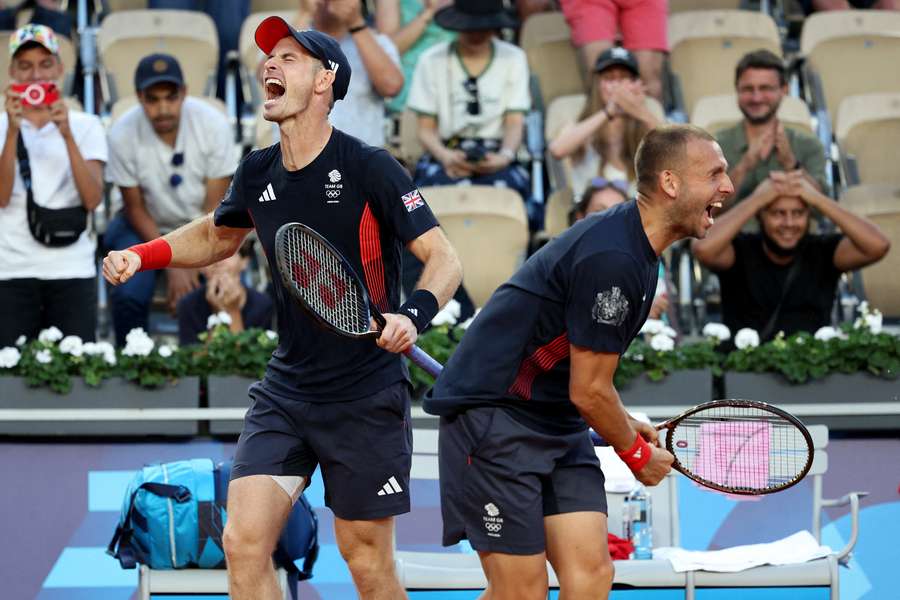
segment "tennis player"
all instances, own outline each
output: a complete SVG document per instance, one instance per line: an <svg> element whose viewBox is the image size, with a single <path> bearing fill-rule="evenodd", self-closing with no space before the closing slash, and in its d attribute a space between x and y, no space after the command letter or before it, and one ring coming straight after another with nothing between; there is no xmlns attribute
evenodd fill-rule
<svg viewBox="0 0 900 600"><path fill-rule="evenodd" d="M586 426L603 435L643 484L656 485L669 471L674 456L657 446L657 434L651 426L634 421L624 410L612 381L619 359L648 317L658 279L658 257L672 242L687 236L703 238L713 221L712 212L733 191L721 149L709 134L692 126L661 126L647 133L636 152L637 199L583 219L531 257L519 271L495 293L473 323L425 401L425 411L440 415L439 458L444 545L453 545L466 537L478 552L489 584L482 600L543 600L548 596L547 559L553 565L565 600L607 599L614 575L607 545L607 509L603 475Z"/></svg>
<svg viewBox="0 0 900 600"><path fill-rule="evenodd" d="M279 125L281 143L249 154L238 167L231 187L216 211L161 238L106 257L103 275L113 284L124 282L138 270L204 266L233 254L254 227L274 273L274 233L283 223L297 221L314 228L348 258L365 282L370 297L388 321L378 341L346 339L318 329L274 276L279 342L262 381L250 387L251 404L236 451L228 498L228 518L224 536L231 597L240 600L281 599L270 558L291 508L318 464L322 468L326 503L335 514L335 538L362 599L406 597L395 575L392 551L393 515L408 512L410 505L411 429L407 371L398 353L408 349L443 304L452 296L462 278L459 261L424 201L401 166L384 150L368 146L330 126L327 118L331 106L346 95L351 73L346 57L332 38L312 30L296 31L279 17L265 19L254 33L258 47L269 56L264 65L264 118ZM400 306L400 253L404 245L426 265L416 291Z"/></svg>

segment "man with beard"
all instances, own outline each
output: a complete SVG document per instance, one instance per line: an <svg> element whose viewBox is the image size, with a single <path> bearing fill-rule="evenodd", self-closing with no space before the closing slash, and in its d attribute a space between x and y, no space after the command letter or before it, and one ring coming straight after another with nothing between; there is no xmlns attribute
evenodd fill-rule
<svg viewBox="0 0 900 600"><path fill-rule="evenodd" d="M224 194L240 160L240 152L234 141L233 131L222 112L198 98L188 97L180 66L174 57L164 54L152 54L140 60L135 75L135 89L140 102L115 122L109 133L110 157L106 178L121 190L124 210L110 222L105 237L107 248L121 250L167 233L212 210ZM149 312L156 281L155 272L140 272L128 282L112 289L110 295L116 343L123 346L127 332L136 327L147 328ZM197 270L166 269L169 308L174 313L179 299L199 285Z"/></svg>
<svg viewBox="0 0 900 600"><path fill-rule="evenodd" d="M858 269L879 260L888 252L890 242L875 224L846 210L815 188L808 178L798 171L788 173L774 172L761 182L750 196L720 217L704 239L695 240L692 245L693 253L703 265L719 275L721 286L723 321L733 331L746 327L756 329L763 340L771 338L778 332L814 331L829 323L837 282L842 272ZM813 234L809 233L810 211L814 208L837 225L843 233ZM759 233L741 233L742 227L755 215L759 222Z"/></svg>
<svg viewBox="0 0 900 600"><path fill-rule="evenodd" d="M772 172L800 171L820 192L828 189L825 174L825 153L817 137L785 127L776 116L781 100L787 93L787 83L783 61L769 50L757 50L746 55L739 61L735 73L735 84L739 108L744 116L741 122L718 133L717 140L730 166L729 174L736 191L729 203L739 202L745 198Z"/></svg>

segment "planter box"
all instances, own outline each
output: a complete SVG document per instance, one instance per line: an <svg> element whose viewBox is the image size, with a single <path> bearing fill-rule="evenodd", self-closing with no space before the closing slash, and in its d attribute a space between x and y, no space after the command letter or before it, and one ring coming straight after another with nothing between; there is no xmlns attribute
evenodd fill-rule
<svg viewBox="0 0 900 600"><path fill-rule="evenodd" d="M248 388L258 380L239 376L229 376L209 375L207 389L208 407L213 408L249 408L251 400L248 394ZM243 420L211 420L209 424L209 432L215 435L235 435L240 434L243 424Z"/></svg>
<svg viewBox="0 0 900 600"><path fill-rule="evenodd" d="M805 424L825 424L831 429L855 430L864 429L880 430L900 428L900 380L888 380L875 377L867 373L847 374L833 374L823 379L810 381L804 384L792 384L779 374L765 373L743 373L729 372L724 375L726 396L730 398L742 398L762 401L781 407L793 413Z"/></svg>
<svg viewBox="0 0 900 600"><path fill-rule="evenodd" d="M630 410L641 411L641 406L666 406L689 407L711 400L713 395L713 376L709 369L677 371L670 374L658 382L654 382L642 374L618 390L625 407ZM651 414L651 418L659 418L676 416L677 411L667 415Z"/></svg>
<svg viewBox="0 0 900 600"><path fill-rule="evenodd" d="M175 384L152 390L139 387L124 380L116 378L107 380L98 388L88 387L81 378L72 379L72 390L67 394L58 394L47 388L29 388L21 377L0 377L0 409L70 409L74 411L91 408L199 408L199 377L186 377L178 380ZM147 435L190 436L197 434L198 428L197 422L191 420L165 421L133 419L124 421L83 421L79 420L41 421L0 421L0 434L36 436L70 435L109 436Z"/></svg>

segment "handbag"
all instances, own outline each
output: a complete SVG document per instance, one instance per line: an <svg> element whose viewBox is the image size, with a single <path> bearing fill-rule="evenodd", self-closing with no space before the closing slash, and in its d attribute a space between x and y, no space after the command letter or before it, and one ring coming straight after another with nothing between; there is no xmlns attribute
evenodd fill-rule
<svg viewBox="0 0 900 600"><path fill-rule="evenodd" d="M63 247L75 243L87 226L87 210L82 206L60 209L51 209L39 206L34 200L32 186L32 178L28 154L20 130L17 140L17 156L20 174L26 190L27 204L27 218L30 231L35 240L44 245L51 247Z"/></svg>

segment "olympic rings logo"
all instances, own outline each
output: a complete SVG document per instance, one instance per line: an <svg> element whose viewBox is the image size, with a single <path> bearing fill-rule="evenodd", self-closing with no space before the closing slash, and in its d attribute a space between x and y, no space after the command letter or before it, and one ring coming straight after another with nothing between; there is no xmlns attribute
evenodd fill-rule
<svg viewBox="0 0 900 600"><path fill-rule="evenodd" d="M327 198L334 199L340 196L341 192L341 190L337 189L330 189L325 191L326 195Z"/></svg>
<svg viewBox="0 0 900 600"><path fill-rule="evenodd" d="M488 532L496 533L500 531L502 527L502 524L496 523L485 523L485 526Z"/></svg>

